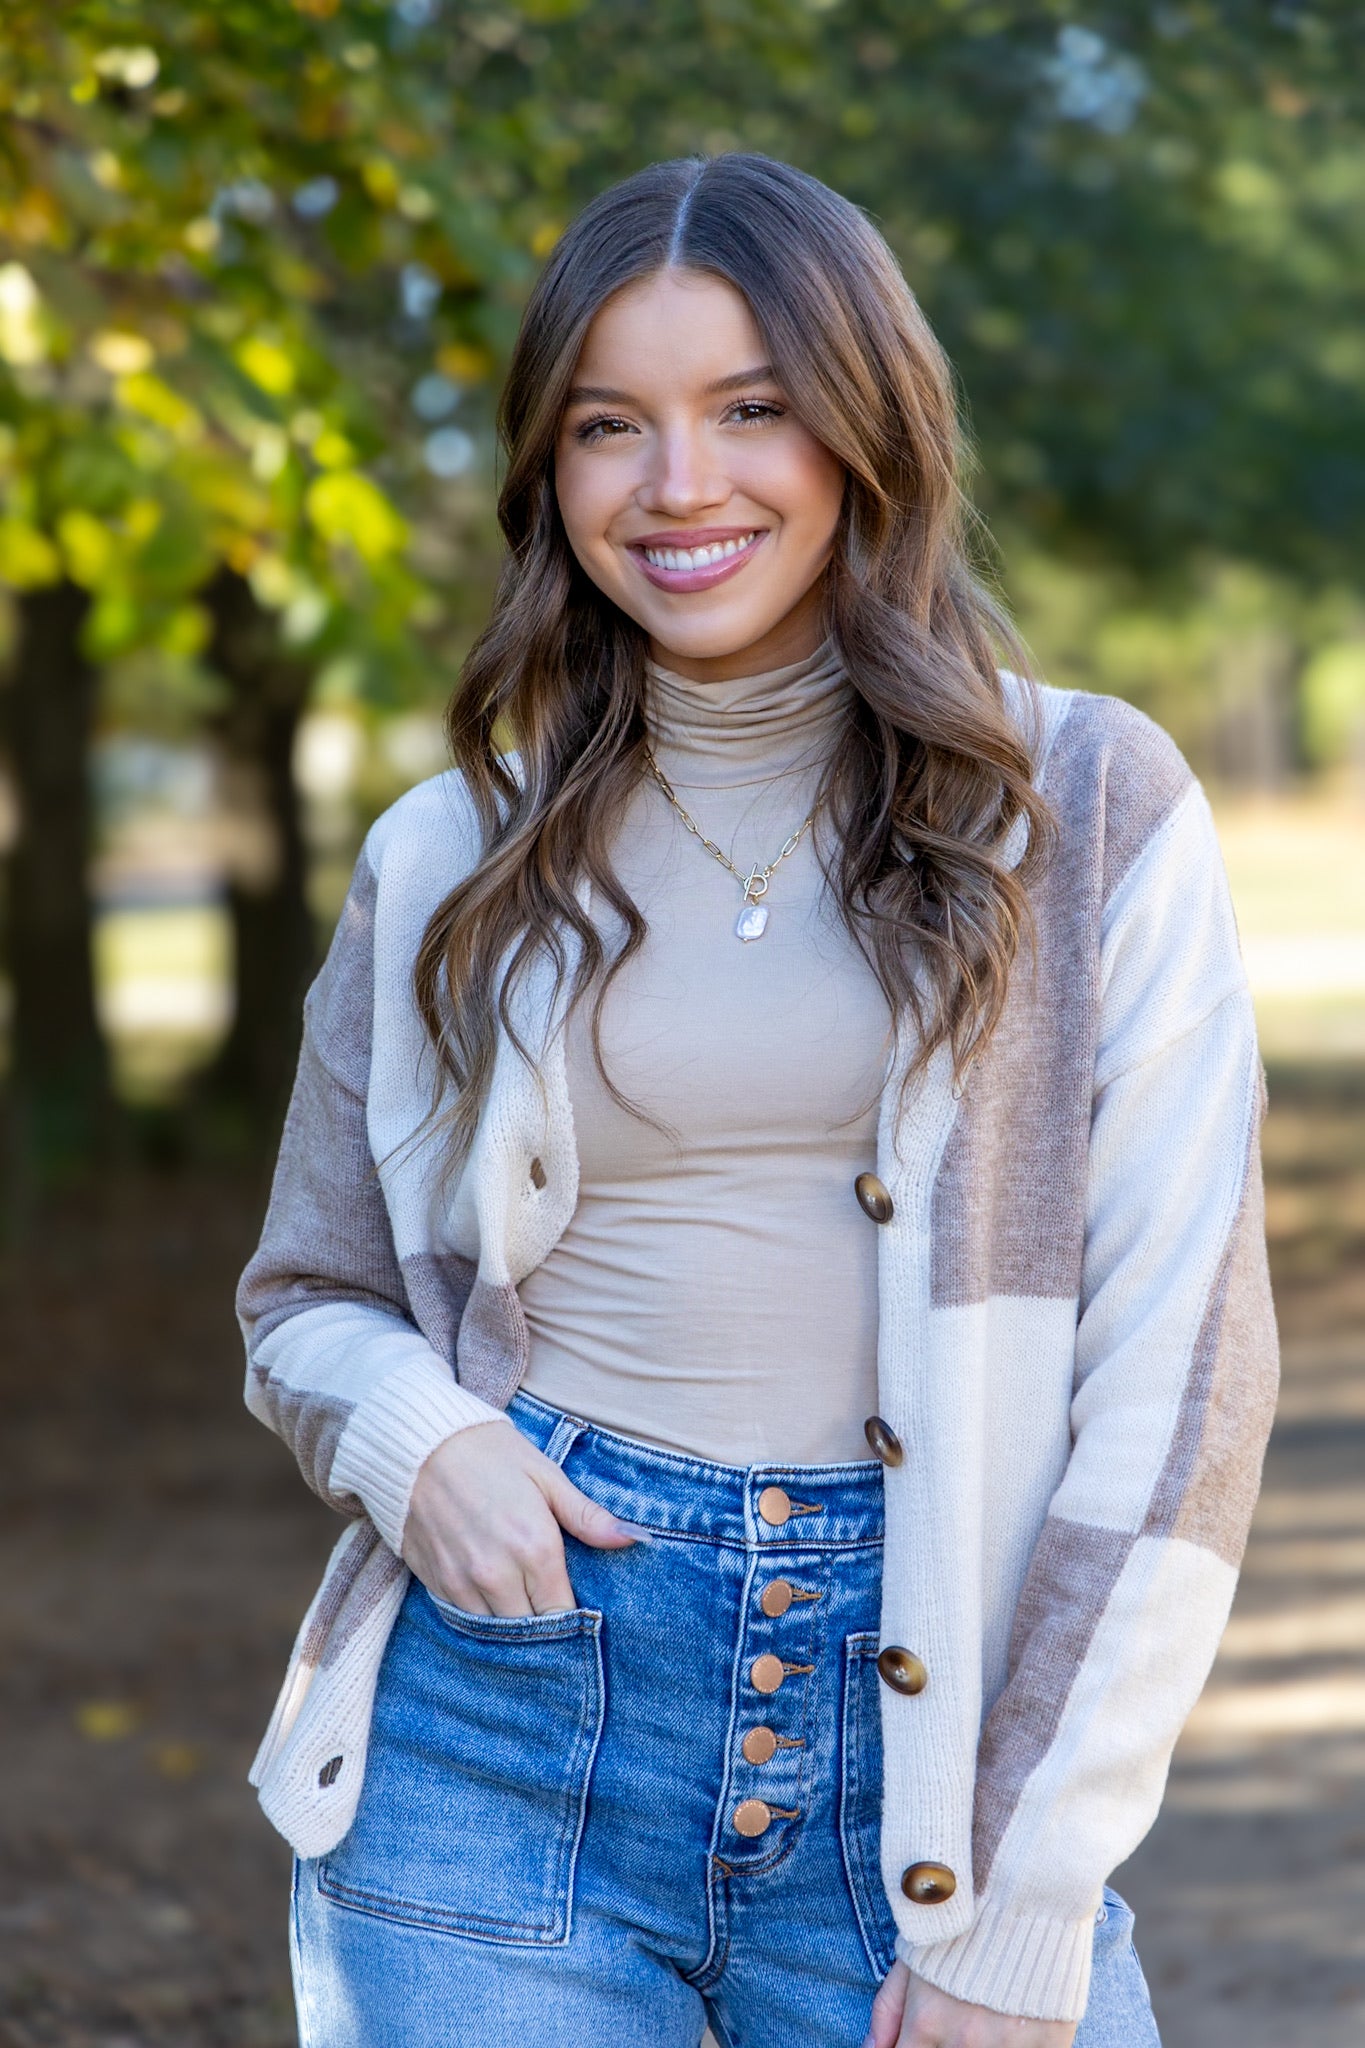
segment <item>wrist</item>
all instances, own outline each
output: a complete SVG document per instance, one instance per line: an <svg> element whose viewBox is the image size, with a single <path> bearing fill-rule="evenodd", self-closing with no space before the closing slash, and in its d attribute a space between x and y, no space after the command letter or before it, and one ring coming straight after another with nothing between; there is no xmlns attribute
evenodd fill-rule
<svg viewBox="0 0 1365 2048"><path fill-rule="evenodd" d="M510 1421L502 1411L458 1386L445 1365L426 1349L400 1362L352 1411L338 1440L329 1477L332 1491L357 1497L391 1550L400 1555L413 1489L426 1460L446 1441L466 1428L488 1420Z"/></svg>

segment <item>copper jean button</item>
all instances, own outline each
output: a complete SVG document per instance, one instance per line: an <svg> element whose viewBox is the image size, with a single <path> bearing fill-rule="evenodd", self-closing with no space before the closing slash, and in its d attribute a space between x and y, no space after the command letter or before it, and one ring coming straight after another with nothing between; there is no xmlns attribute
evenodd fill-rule
<svg viewBox="0 0 1365 2048"><path fill-rule="evenodd" d="M747 1732L741 1745L744 1758L752 1765L762 1765L771 1759L777 1747L777 1739L773 1730L765 1725L758 1725Z"/></svg>
<svg viewBox="0 0 1365 2048"><path fill-rule="evenodd" d="M900 1439L887 1423L877 1414L866 1419L864 1426L865 1437L875 1456L887 1467L896 1467L902 1463L904 1454Z"/></svg>
<svg viewBox="0 0 1365 2048"><path fill-rule="evenodd" d="M731 1823L740 1835L751 1838L761 1836L768 1828L772 1819L772 1811L764 1801L755 1798L743 1801L734 1812Z"/></svg>
<svg viewBox="0 0 1365 2048"><path fill-rule="evenodd" d="M907 1868L901 1877L901 1889L906 1897L916 1904L931 1904L945 1902L955 1893L957 1881L954 1872L947 1865L931 1862L919 1862Z"/></svg>
<svg viewBox="0 0 1365 2048"><path fill-rule="evenodd" d="M782 1660L770 1652L755 1659L750 1668L750 1680L756 1690L765 1694L775 1693L783 1684L786 1674Z"/></svg>
<svg viewBox="0 0 1365 2048"><path fill-rule="evenodd" d="M906 1695L916 1695L924 1689L928 1681L927 1669L921 1659L901 1646L888 1646L881 1651L877 1659L878 1672L884 1682L893 1690Z"/></svg>
<svg viewBox="0 0 1365 2048"><path fill-rule="evenodd" d="M888 1223L894 1212L894 1205L888 1189L876 1174L864 1171L855 1178L854 1191L859 1204L867 1216L877 1224Z"/></svg>
<svg viewBox="0 0 1365 2048"><path fill-rule="evenodd" d="M759 1603L763 1613L770 1618L779 1618L787 1612L793 1600L793 1589L789 1582L779 1578L772 1581L763 1588Z"/></svg>
<svg viewBox="0 0 1365 2048"><path fill-rule="evenodd" d="M764 1488L759 1496L757 1505L760 1516L772 1526L779 1527L786 1523L792 1512L790 1498L782 1487L774 1485Z"/></svg>

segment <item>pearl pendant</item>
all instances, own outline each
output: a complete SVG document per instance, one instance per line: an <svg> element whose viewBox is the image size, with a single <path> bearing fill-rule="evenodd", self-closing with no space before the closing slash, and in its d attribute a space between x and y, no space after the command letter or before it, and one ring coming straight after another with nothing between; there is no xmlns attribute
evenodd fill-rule
<svg viewBox="0 0 1365 2048"><path fill-rule="evenodd" d="M737 937L744 943L760 939L765 931L769 915L768 907L757 902L746 902L738 915L734 929Z"/></svg>

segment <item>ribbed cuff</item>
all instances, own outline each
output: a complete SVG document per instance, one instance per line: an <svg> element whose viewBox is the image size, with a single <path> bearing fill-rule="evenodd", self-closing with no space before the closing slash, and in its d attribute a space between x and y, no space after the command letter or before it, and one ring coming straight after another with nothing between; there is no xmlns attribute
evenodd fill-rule
<svg viewBox="0 0 1365 2048"><path fill-rule="evenodd" d="M459 1386L438 1359L423 1356L409 1360L388 1374L355 1408L339 1439L329 1475L329 1489L334 1493L352 1493L359 1498L390 1549L399 1555L413 1486L423 1463L442 1442L466 1427L489 1421L511 1422L504 1411Z"/></svg>
<svg viewBox="0 0 1365 2048"><path fill-rule="evenodd" d="M952 1940L916 1946L900 1936L895 1951L913 1972L953 1997L1011 2016L1077 2022L1084 2016L1090 1981L1095 1927L1094 1914L1080 1921L1023 1918L983 1901L970 1928Z"/></svg>

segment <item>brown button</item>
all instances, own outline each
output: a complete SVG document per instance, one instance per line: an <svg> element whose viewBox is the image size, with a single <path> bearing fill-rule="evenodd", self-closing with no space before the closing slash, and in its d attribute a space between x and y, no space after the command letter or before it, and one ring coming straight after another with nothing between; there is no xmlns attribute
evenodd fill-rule
<svg viewBox="0 0 1365 2048"><path fill-rule="evenodd" d="M539 1190L543 1190L547 1183L547 1176L540 1157L532 1157L529 1168L529 1176L534 1186Z"/></svg>
<svg viewBox="0 0 1365 2048"><path fill-rule="evenodd" d="M775 1655L768 1653L756 1658L750 1668L750 1679L755 1689L764 1694L774 1694L783 1684L786 1674L782 1660Z"/></svg>
<svg viewBox="0 0 1365 2048"><path fill-rule="evenodd" d="M764 1801L755 1798L743 1801L736 1809L731 1823L740 1835L751 1838L761 1836L768 1828L772 1819L772 1811Z"/></svg>
<svg viewBox="0 0 1365 2048"><path fill-rule="evenodd" d="M894 1209L892 1199L885 1185L876 1174L865 1172L857 1176L854 1183L855 1195L864 1213L876 1223L883 1224L891 1219Z"/></svg>
<svg viewBox="0 0 1365 2048"><path fill-rule="evenodd" d="M792 1603L794 1592L789 1582L779 1578L767 1584L760 1595L760 1605L764 1614L770 1618L779 1618L786 1613Z"/></svg>
<svg viewBox="0 0 1365 2048"><path fill-rule="evenodd" d="M742 1744L742 1754L751 1765L762 1765L772 1758L777 1746L777 1737L771 1728L761 1725L747 1731Z"/></svg>
<svg viewBox="0 0 1365 2048"><path fill-rule="evenodd" d="M887 1423L877 1414L866 1419L864 1426L865 1437L875 1456L887 1467L896 1467L902 1463L904 1454L900 1439Z"/></svg>
<svg viewBox="0 0 1365 2048"><path fill-rule="evenodd" d="M324 1789L330 1788L340 1776L344 1760L342 1756L338 1755L328 1760L321 1768L318 1774L318 1785Z"/></svg>
<svg viewBox="0 0 1365 2048"><path fill-rule="evenodd" d="M900 1646L888 1646L881 1651L877 1659L877 1667L881 1677L893 1690L906 1695L915 1695L922 1691L928 1683L927 1668L919 1657Z"/></svg>
<svg viewBox="0 0 1365 2048"><path fill-rule="evenodd" d="M901 1888L906 1897L918 1904L931 1904L944 1902L954 1894L957 1882L954 1872L947 1865L931 1862L918 1862L906 1869L901 1878Z"/></svg>
<svg viewBox="0 0 1365 2048"><path fill-rule="evenodd" d="M774 1485L763 1489L757 1503L760 1516L772 1526L782 1526L789 1520L792 1511L790 1498L783 1488Z"/></svg>

